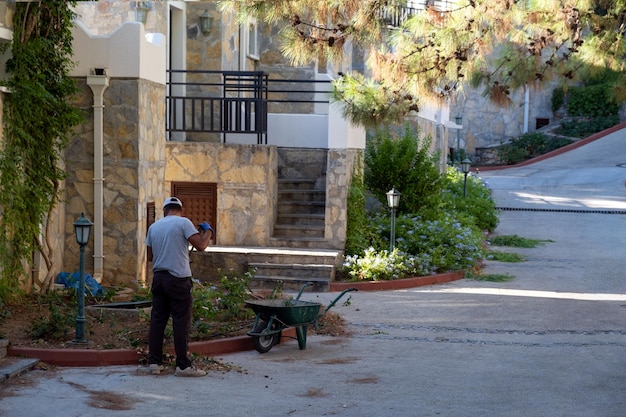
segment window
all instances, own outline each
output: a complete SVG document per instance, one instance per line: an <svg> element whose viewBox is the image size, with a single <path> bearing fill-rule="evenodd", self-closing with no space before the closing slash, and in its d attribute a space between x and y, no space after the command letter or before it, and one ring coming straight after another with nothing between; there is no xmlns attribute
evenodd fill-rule
<svg viewBox="0 0 626 417"><path fill-rule="evenodd" d="M260 59L259 53L258 36L258 27L256 19L249 18L247 24L245 33L246 37L247 56L252 59L256 60Z"/></svg>

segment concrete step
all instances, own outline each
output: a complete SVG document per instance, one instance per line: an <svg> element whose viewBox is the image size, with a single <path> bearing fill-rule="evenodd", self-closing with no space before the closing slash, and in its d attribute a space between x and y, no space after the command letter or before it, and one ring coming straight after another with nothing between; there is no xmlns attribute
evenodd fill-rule
<svg viewBox="0 0 626 417"><path fill-rule="evenodd" d="M325 232L325 226L301 225L288 225L277 224L274 226L273 237L277 237L279 238L286 237L316 238L324 238Z"/></svg>
<svg viewBox="0 0 626 417"><path fill-rule="evenodd" d="M9 378L17 376L26 372L33 368L33 367L40 359L26 358L6 357L1 359L0 360L0 382L2 382Z"/></svg>

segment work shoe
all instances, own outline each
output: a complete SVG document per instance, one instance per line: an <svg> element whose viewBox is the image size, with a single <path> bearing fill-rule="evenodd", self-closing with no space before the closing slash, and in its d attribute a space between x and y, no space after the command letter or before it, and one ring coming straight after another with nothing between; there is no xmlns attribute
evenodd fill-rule
<svg viewBox="0 0 626 417"><path fill-rule="evenodd" d="M175 372L175 376L180 377L201 377L207 375L206 371L202 370L192 367L188 367L184 369L179 369L181 368L177 367Z"/></svg>
<svg viewBox="0 0 626 417"><path fill-rule="evenodd" d="M156 375L160 374L160 372L165 368L161 365L159 364L151 364L148 366L138 366L138 369L137 369L139 373Z"/></svg>

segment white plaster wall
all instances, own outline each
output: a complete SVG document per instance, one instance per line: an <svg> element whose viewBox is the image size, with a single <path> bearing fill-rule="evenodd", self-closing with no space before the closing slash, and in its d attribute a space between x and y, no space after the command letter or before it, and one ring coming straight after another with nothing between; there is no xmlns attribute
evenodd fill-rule
<svg viewBox="0 0 626 417"><path fill-rule="evenodd" d="M72 31L74 39L73 48L77 62L70 75L78 77L89 74L91 68L106 68L109 76L119 78L139 78L162 84L166 84L166 44L164 35L156 33L146 34L143 25L138 22L125 22L119 29L107 36L93 36L81 21L77 21Z"/></svg>

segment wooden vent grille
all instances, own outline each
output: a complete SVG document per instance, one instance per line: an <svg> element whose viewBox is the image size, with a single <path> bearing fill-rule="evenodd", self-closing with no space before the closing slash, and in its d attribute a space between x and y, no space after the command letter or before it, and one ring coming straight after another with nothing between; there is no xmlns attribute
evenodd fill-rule
<svg viewBox="0 0 626 417"><path fill-rule="evenodd" d="M172 196L175 196L181 200L183 204L183 215L188 218L196 225L203 221L207 221L217 230L216 208L217 192L217 185L213 183L176 182L172 184Z"/></svg>
<svg viewBox="0 0 626 417"><path fill-rule="evenodd" d="M146 231L156 220L156 207L155 202L148 202L147 205L147 224Z"/></svg>

